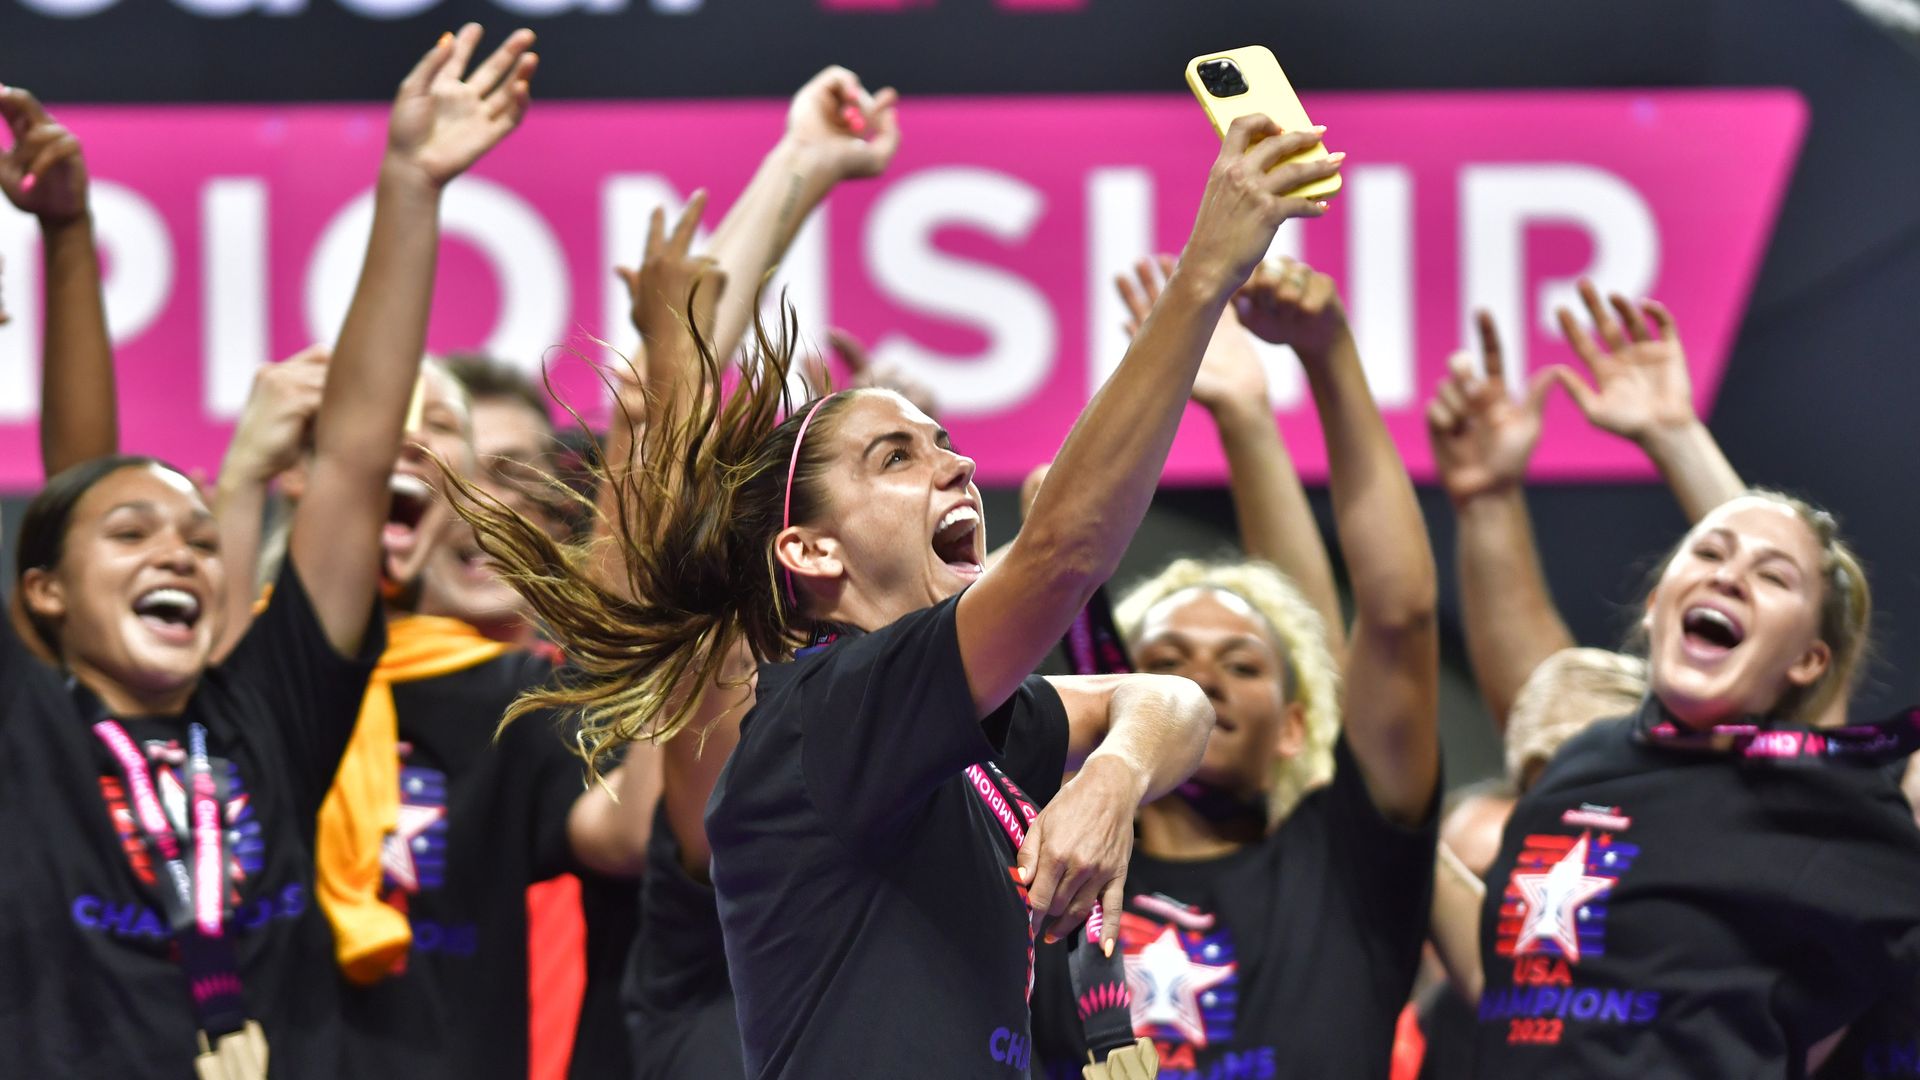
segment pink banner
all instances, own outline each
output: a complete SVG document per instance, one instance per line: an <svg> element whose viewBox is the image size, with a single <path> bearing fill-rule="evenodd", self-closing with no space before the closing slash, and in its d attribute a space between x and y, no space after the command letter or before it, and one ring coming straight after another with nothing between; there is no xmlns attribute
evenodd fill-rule
<svg viewBox="0 0 1920 1080"><path fill-rule="evenodd" d="M1416 477L1431 474L1421 411L1449 353L1469 340L1469 310L1490 307L1509 341L1510 365L1522 371L1571 358L1552 332L1551 313L1585 272L1611 289L1663 298L1680 321L1702 410L1713 399L1805 125L1805 107L1791 91L1315 95L1309 103L1332 147L1350 152L1345 189L1327 218L1284 226L1275 249L1299 254L1341 280L1377 397ZM984 482L1012 482L1053 453L1083 404L1124 350L1111 276L1141 254L1180 247L1217 143L1190 98L1160 97L909 99L902 110L906 143L885 179L845 185L799 239L782 275L810 338L841 325L939 392L957 445L978 458ZM68 107L57 112L88 144L118 358L123 446L213 471L257 365L334 334L359 268L385 109L357 107ZM525 127L448 192L431 348L484 349L533 367L546 360L571 401L595 406L600 384L563 347L589 349L587 334L625 345L624 296L609 267L636 258L650 209L705 185L724 208L780 131L785 103L537 103ZM37 487L38 281L33 223L0 214L0 256L15 324L0 332L0 488ZM1629 478L1648 474L1633 448L1591 430L1557 398L1535 464L1542 478ZM1276 406L1303 472L1324 473L1318 428L1289 358L1271 349ZM1222 464L1210 426L1197 417L1177 441L1167 473L1173 482L1217 482Z"/></svg>

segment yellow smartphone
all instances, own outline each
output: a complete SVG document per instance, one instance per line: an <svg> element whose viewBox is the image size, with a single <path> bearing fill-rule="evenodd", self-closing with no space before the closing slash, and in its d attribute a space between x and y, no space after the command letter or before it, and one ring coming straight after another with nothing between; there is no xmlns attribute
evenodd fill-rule
<svg viewBox="0 0 1920 1080"><path fill-rule="evenodd" d="M1186 66L1186 80L1222 139L1235 119L1254 113L1266 114L1285 131L1302 130L1313 126L1295 92L1270 49L1256 45L1194 57ZM1287 194L1296 197L1322 200L1340 191L1342 179L1337 175L1307 184ZM1323 144L1319 144L1286 160L1290 162L1318 160L1329 156Z"/></svg>

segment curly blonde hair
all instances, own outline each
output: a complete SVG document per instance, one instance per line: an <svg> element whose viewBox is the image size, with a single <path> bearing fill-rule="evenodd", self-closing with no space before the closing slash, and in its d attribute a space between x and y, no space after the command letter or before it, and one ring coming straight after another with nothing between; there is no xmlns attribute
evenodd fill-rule
<svg viewBox="0 0 1920 1080"><path fill-rule="evenodd" d="M1298 755L1278 761L1267 798L1271 823L1283 821L1307 792L1331 779L1333 772L1333 747L1340 729L1338 669L1328 648L1324 620L1290 580L1273 565L1257 560L1204 560L1183 557L1128 590L1116 607L1116 621L1130 648L1137 648L1147 615L1165 599L1195 588L1232 594L1259 612L1281 648L1283 701L1302 705L1306 744Z"/></svg>
<svg viewBox="0 0 1920 1080"><path fill-rule="evenodd" d="M1539 662L1517 693L1508 713L1505 740L1506 779L1518 790L1525 792L1534 771L1552 759L1563 744L1595 722L1636 712L1648 691L1647 662L1640 657L1592 647L1562 648Z"/></svg>

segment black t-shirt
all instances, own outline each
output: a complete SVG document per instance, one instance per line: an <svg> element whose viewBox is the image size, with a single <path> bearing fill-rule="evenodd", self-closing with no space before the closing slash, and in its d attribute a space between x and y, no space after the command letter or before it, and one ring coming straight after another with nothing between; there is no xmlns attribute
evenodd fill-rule
<svg viewBox="0 0 1920 1080"><path fill-rule="evenodd" d="M1042 679L1032 678L986 720L975 715L955 629L956 598L906 616L879 631L842 640L801 660L761 668L756 705L742 721L740 742L721 775L706 815L714 879L750 1077L909 1076L924 1078L1022 1076L1032 1056L1026 998L1031 978L1031 940L1009 835L967 777L970 765L986 781L1011 732L1037 728L1032 741L1049 763L1012 777L1036 805L1052 795L1064 766L1068 722L1058 695ZM1016 820L1016 811L995 800L999 813Z"/></svg>
<svg viewBox="0 0 1920 1080"><path fill-rule="evenodd" d="M1134 851L1120 936L1128 974L1136 1035L1152 1038L1159 1050L1161 1080L1298 1077L1386 1077L1397 1019L1412 987L1427 926L1438 816L1430 810L1422 827L1405 828L1380 816L1343 738L1336 744L1334 779L1304 798L1284 823L1259 842L1215 859L1170 862ZM1037 1076L1078 1077L1087 1055L1067 970L1064 946L1043 948L1033 1002Z"/></svg>
<svg viewBox="0 0 1920 1080"><path fill-rule="evenodd" d="M623 992L634 1062L633 1080L737 1080L744 1076L741 1043L713 888L689 874L682 862L681 848L662 805L656 810L641 887L642 924L630 954Z"/></svg>
<svg viewBox="0 0 1920 1080"><path fill-rule="evenodd" d="M347 1014L369 1075L525 1080L529 1055L527 885L576 868L567 835L567 817L582 789L583 768L550 716L523 716L494 738L498 721L516 695L553 675L548 659L516 649L485 663L444 676L393 686L402 760L400 828L382 850L387 897L408 914L414 937L404 972L370 987L349 989Z"/></svg>
<svg viewBox="0 0 1920 1080"><path fill-rule="evenodd" d="M32 1077L191 1078L197 1027L156 889L133 868L128 852L141 850L117 768L57 670L35 658L0 617L0 941L0 1073ZM356 719L365 683L385 640L372 596L368 597L369 625L359 657L343 658L330 646L292 562L286 564L269 604L228 659L206 672L181 715L119 719L136 746L156 765L155 784L185 850L192 851L183 813L181 753L190 722L204 724L224 818L224 856L230 888L226 923L250 1012L268 1034L275 1077L334 1078L345 1074L331 932L313 894L316 816Z"/></svg>
<svg viewBox="0 0 1920 1080"><path fill-rule="evenodd" d="M1482 1077L1800 1077L1810 1047L1913 979L1920 956L1920 832L1886 772L1866 767L1759 762L1647 744L1635 734L1648 717L1601 722L1567 744L1516 808L1489 876L1481 929L1485 987L1478 1013L1477 1064Z"/></svg>
<svg viewBox="0 0 1920 1080"><path fill-rule="evenodd" d="M617 878L582 870L575 872L579 882L579 904L585 932L584 982L567 1075L575 1080L632 1077L633 1069L621 995L628 955L638 931L639 884L628 878Z"/></svg>

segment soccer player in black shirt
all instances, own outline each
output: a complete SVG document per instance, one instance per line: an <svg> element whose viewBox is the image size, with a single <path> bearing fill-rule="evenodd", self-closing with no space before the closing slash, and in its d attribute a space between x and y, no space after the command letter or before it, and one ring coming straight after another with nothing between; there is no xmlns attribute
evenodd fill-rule
<svg viewBox="0 0 1920 1080"><path fill-rule="evenodd" d="M1397 1014L1411 987L1424 936L1439 782L1435 570L1412 485L1370 395L1332 278L1290 259L1262 269L1241 295L1239 318L1222 319L1194 391L1220 427L1245 542L1286 565L1288 576L1263 563L1209 564L1184 559L1128 593L1116 610L1138 670L1188 676L1207 690L1216 715L1205 758L1191 782L1140 810L1121 929L1136 1034L1154 1040L1162 1077L1386 1075ZM1274 423L1265 381L1243 322L1269 341L1292 345L1299 354L1326 434L1335 515L1355 590L1352 635L1344 634L1325 550ZM1036 1037L1050 1076L1076 1076L1085 1056L1061 955L1048 951L1035 1001ZM1145 261L1122 291L1139 315L1161 286Z"/></svg>
<svg viewBox="0 0 1920 1080"><path fill-rule="evenodd" d="M368 254L314 425L312 469L273 601L228 658L213 666L228 590L251 588L222 562L216 520L189 478L151 458L105 457L66 469L34 500L21 527L17 585L49 666L8 628L0 631L0 760L5 904L0 949L10 971L34 973L0 1002L9 1066L25 1075L192 1076L196 1055L217 1054L228 1075L264 1076L269 1052L275 1076L335 1077L347 1072L327 927L314 901L314 817L343 750L382 634L376 606L386 489L419 359L424 323L404 318L406 299L429 279L440 193L445 183L519 121L530 67L502 88L492 110L471 87L430 82L453 52L444 40L403 83L393 111Z"/></svg>
<svg viewBox="0 0 1920 1080"><path fill-rule="evenodd" d="M1183 261L1126 358L1072 431L1027 526L1003 560L987 571L972 469L931 421L891 392L858 389L810 402L780 421L791 334L766 343L738 393L721 397L717 357L702 349L703 378L685 409L652 421L617 524L632 600L604 588L584 565L591 553L556 551L511 516L476 513L483 541L505 561L583 675L580 681L522 701L582 710L584 742L596 758L619 739L670 736L700 708L700 700L743 641L761 662L755 703L707 811L714 874L750 1076L887 1075L1020 1075L1032 1059L1026 1004L1032 934L1068 934L1101 903L1116 914L1134 803L1182 778L1200 753L1207 711L1190 685L1147 677L1054 685L1028 677L1109 572L1146 507L1212 326L1287 218L1321 211L1283 193L1340 163L1270 167L1318 139L1318 132L1281 133L1261 117L1237 122L1216 161ZM1021 787L1058 776L1077 757L1086 763L1043 815ZM1037 764L1019 765L1004 755L1031 738Z"/></svg>
<svg viewBox="0 0 1920 1080"><path fill-rule="evenodd" d="M1840 714L1866 637L1870 608L1866 579L1827 516L1783 495L1755 491L1709 509L1663 564L1644 608L1651 695L1636 715L1599 723L1566 744L1517 806L1491 873L1478 930L1478 965L1462 980L1478 993L1478 1069L1482 1076L1801 1076L1830 1038L1872 1006L1913 983L1920 940L1920 840L1889 770L1825 758L1820 725ZM1590 302L1601 340L1613 356L1674 333L1663 308L1615 304L1620 320ZM1602 354L1581 331L1575 348Z"/></svg>

